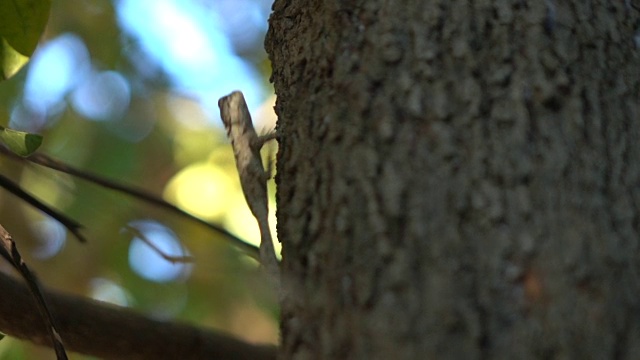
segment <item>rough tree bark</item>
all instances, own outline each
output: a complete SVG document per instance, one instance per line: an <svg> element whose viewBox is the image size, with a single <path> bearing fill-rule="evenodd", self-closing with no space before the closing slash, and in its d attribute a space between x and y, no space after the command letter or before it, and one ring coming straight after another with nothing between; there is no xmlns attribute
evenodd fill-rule
<svg viewBox="0 0 640 360"><path fill-rule="evenodd" d="M273 78L278 97L280 148L278 167L278 231L283 249L282 358L379 359L537 359L640 358L640 260L639 251L640 109L640 7L636 1L582 1L426 0L276 1L266 44L273 64ZM153 322L122 309L106 308L93 302L49 294L53 310L61 316L62 336L72 334L68 348L110 358L141 351L140 358L159 358L209 345L210 357L273 357L272 349L247 345L220 335L203 333L180 325ZM47 342L25 288L0 275L0 329L38 343ZM174 347L179 336L185 347Z"/></svg>
<svg viewBox="0 0 640 360"><path fill-rule="evenodd" d="M640 33L640 5L635 1L373 0L319 0L305 1L275 0L266 46L273 64L273 80L278 97L280 148L278 163L278 234L283 243L283 281L288 288L282 306L282 359L373 359L640 359L640 220Z"/></svg>

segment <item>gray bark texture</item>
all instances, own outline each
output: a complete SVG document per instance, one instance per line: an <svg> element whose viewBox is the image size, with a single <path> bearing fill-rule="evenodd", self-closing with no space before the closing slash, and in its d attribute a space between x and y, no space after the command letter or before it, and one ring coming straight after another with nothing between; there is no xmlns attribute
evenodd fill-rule
<svg viewBox="0 0 640 360"><path fill-rule="evenodd" d="M278 192L278 233L283 245L282 359L639 359L640 351L640 5L637 1L373 0L276 0L265 45L272 61L279 119Z"/></svg>

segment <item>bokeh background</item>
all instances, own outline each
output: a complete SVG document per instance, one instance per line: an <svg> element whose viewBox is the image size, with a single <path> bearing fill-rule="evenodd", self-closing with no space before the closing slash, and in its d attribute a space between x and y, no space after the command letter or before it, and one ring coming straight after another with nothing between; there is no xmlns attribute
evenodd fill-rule
<svg viewBox="0 0 640 360"><path fill-rule="evenodd" d="M273 91L268 81L270 67L263 45L272 0L53 0L49 22L40 44L28 65L10 80L0 83L0 125L41 134L45 137L40 152L107 179L139 187L162 198L203 219L221 225L248 242L259 244L257 223L248 210L239 185L231 148L222 129L216 100L234 90L243 90L258 129L267 131L274 128ZM31 193L81 223L88 242L82 245L56 221L0 188L0 223L12 234L25 259L46 286L128 307L155 318L182 321L227 332L252 342L273 343L277 342L277 307L273 293L253 260L234 247L227 239L200 224L135 199L55 171L0 155L0 171ZM9 337L0 340L0 359L54 359L52 352ZM194 257L193 263L170 263L126 228L132 226L169 255ZM9 265L0 261L0 271L13 273ZM264 155L274 157L274 144ZM272 214L274 184L270 184ZM89 358L71 353L73 359Z"/></svg>

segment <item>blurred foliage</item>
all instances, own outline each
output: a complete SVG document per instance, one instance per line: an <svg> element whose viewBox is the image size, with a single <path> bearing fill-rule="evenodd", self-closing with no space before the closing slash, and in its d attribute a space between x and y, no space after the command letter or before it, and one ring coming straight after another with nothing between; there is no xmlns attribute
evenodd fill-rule
<svg viewBox="0 0 640 360"><path fill-rule="evenodd" d="M13 236L27 261L45 286L84 296L101 296L119 298L140 312L161 319L186 321L196 325L215 328L254 342L275 342L277 338L277 316L276 299L264 280L255 262L231 246L225 238L200 225L131 198L52 170L0 155L0 171L39 198L81 223L88 243L80 244L68 233L61 250L50 255L51 223L46 216L5 191L0 189L0 222ZM255 220L249 213L240 190L231 150L222 130L211 122L197 103L172 93L160 72L155 80L138 74L126 53L134 42L118 28L111 0L54 1L41 44L64 33L74 33L84 40L95 68L119 72L131 85L131 98L127 110L116 118L105 121L89 121L69 106L37 130L45 138L40 151L74 166L115 181L137 186L166 199L207 220L225 225L245 239L257 244L259 236ZM122 231L128 223L141 220L155 220L171 230L195 259L189 271L171 282L153 282L145 279L132 270L129 262L130 232ZM21 96L29 69L28 65L9 80L0 83L0 121L5 125ZM51 351L9 337L0 342L0 359L54 359ZM139 127L151 128L147 134L138 138L127 137ZM188 116L203 126L185 126L179 116ZM11 272L7 264L0 262L0 271ZM72 359L86 359L79 354L70 354ZM26 1L26 3L50 3L46 1ZM4 33L4 23L0 22L0 32Z"/></svg>
<svg viewBox="0 0 640 360"><path fill-rule="evenodd" d="M0 6L0 80L9 78L22 68L32 54L36 47L47 22L50 8L50 0L14 0L10 1L2 0Z"/></svg>
<svg viewBox="0 0 640 360"><path fill-rule="evenodd" d="M50 6L50 1L32 0L16 0L14 1L0 1L0 81L5 80L13 76L25 65L35 49L47 23ZM21 156L26 156L34 152L43 143L40 135L8 129L0 126L0 142L4 143L9 149Z"/></svg>

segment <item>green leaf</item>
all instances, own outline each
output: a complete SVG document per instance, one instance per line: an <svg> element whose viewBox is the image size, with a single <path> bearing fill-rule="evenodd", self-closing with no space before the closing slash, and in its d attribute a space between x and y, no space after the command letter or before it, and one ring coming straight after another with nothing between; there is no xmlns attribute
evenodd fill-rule
<svg viewBox="0 0 640 360"><path fill-rule="evenodd" d="M0 0L0 80L6 79L12 76L26 63L36 47L48 20L51 0Z"/></svg>
<svg viewBox="0 0 640 360"><path fill-rule="evenodd" d="M4 333L0 332L0 340L2 340L6 335Z"/></svg>
<svg viewBox="0 0 640 360"><path fill-rule="evenodd" d="M24 65L28 62L29 58L21 54L11 47L4 38L0 38L0 65L2 72L0 75L0 80L4 80L9 78L19 71ZM1 2L6 0L0 0Z"/></svg>
<svg viewBox="0 0 640 360"><path fill-rule="evenodd" d="M6 128L0 126L0 141L4 143L11 151L21 156L29 156L38 149L41 144L43 139L41 135L18 131Z"/></svg>

